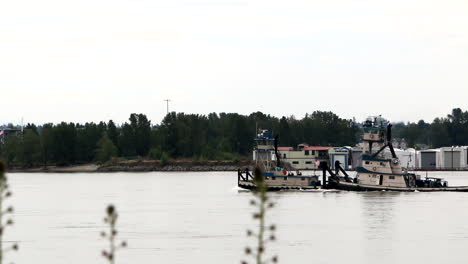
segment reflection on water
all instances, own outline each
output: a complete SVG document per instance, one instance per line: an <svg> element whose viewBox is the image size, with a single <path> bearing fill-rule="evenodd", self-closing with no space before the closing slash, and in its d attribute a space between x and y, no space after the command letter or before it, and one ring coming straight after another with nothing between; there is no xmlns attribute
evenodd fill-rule
<svg viewBox="0 0 468 264"><path fill-rule="evenodd" d="M394 211L395 201L402 193L392 192L368 192L360 194L361 207L361 211L363 215L364 224L366 231L366 240L383 239L392 239L392 230L394 227Z"/></svg>
<svg viewBox="0 0 468 264"><path fill-rule="evenodd" d="M10 174L10 181L15 194L11 201L15 207L15 225L6 234L8 241L19 241L21 251L7 255L7 262L24 263L72 264L97 263L101 262L100 252L107 244L98 236L103 227L102 216L107 203L115 203L120 213L119 225L120 237L128 241L131 247L119 253L117 263L231 263L238 263L243 256L243 249L249 241L244 232L254 224L251 214L253 208L249 206L250 192L238 192L236 173L152 173L68 174ZM308 264L313 263L423 263L427 264L454 263L465 263L468 256L468 209L468 193L417 193L371 192L360 193L328 190L327 191L271 193L278 203L267 219L278 226L278 240L267 249L280 255L280 263ZM452 184L468 184L468 173L448 173L438 172L429 176L444 177Z"/></svg>

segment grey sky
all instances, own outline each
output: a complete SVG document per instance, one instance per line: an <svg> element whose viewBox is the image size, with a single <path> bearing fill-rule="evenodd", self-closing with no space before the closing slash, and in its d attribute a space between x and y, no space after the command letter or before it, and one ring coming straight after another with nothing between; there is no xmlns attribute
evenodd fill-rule
<svg viewBox="0 0 468 264"><path fill-rule="evenodd" d="M1 99L0 123L19 122L23 116L25 122L96 121L112 119L120 123L126 120L131 112L145 113L158 124L166 112L164 99L171 98L171 110L190 113L237 112L244 114L260 111L278 116L293 115L299 118L315 110L330 110L343 117L362 119L369 115L382 114L392 121L425 119L430 122L434 117L445 116L454 107L468 108L468 0L405 0L383 1L372 0L286 1L262 0L253 1L219 0L79 0L19 0L0 3L0 93Z"/></svg>

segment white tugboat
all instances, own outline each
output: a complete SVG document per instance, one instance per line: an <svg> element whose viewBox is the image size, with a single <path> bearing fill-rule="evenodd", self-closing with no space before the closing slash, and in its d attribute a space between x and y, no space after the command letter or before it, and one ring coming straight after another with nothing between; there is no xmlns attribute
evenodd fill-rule
<svg viewBox="0 0 468 264"><path fill-rule="evenodd" d="M264 180L269 191L285 190L292 189L320 189L321 183L318 176L314 175L302 175L302 172L298 171L289 171L284 165L278 152L278 137L273 138L271 132L267 130L260 130L255 139L256 145L254 151L256 165L263 173ZM257 189L252 173L247 169L244 170L238 169L238 186L245 189Z"/></svg>
<svg viewBox="0 0 468 264"><path fill-rule="evenodd" d="M326 163L321 163L324 179L327 171L331 174L328 180L327 188L357 191L383 191L381 190L393 191L468 191L468 186L448 186L447 182L440 178L427 178L422 179L419 175L409 173L401 168L400 161L396 155L391 140L391 125L384 119L380 117L372 117L367 119L363 126L363 152L360 166L356 167L356 177L352 179L348 175L341 167L339 163L335 164L336 171L332 172ZM384 157L383 152L388 147L391 154L391 158Z"/></svg>

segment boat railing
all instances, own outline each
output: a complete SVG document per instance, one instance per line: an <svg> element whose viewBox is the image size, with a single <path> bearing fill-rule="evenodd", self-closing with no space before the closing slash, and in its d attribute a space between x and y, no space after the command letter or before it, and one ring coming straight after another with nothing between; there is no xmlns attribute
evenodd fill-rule
<svg viewBox="0 0 468 264"><path fill-rule="evenodd" d="M238 182L243 181L252 181L254 180L253 176L250 172L248 168L247 168L244 170L238 169Z"/></svg>

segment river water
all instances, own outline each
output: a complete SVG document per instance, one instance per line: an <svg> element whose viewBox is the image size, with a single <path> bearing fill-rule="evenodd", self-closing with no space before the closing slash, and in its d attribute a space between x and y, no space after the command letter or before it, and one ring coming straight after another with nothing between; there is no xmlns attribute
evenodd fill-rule
<svg viewBox="0 0 468 264"><path fill-rule="evenodd" d="M15 207L15 225L6 231L6 245L16 240L20 245L20 251L7 253L7 262L61 264L106 263L99 253L108 243L98 235L105 227L102 221L106 204L115 203L120 216L118 223L119 237L128 241L129 247L118 252L116 263L176 263L180 264L193 263L215 264L224 263L239 263L244 257L243 250L245 246L253 244L253 240L245 235L246 229L255 227L251 216L253 209L249 204L251 193L237 190L236 172L184 173L151 172L143 173L39 174L17 173L8 175L14 196L7 202ZM277 240L266 251L279 255L279 263L298 264L329 263L466 263L468 259L468 193L415 193L375 192L359 193L340 191L316 191L312 192L284 192L271 194L277 203L276 207L269 213L268 222L277 224ZM468 185L468 173L452 172L436 172L429 176L445 176L451 185Z"/></svg>

